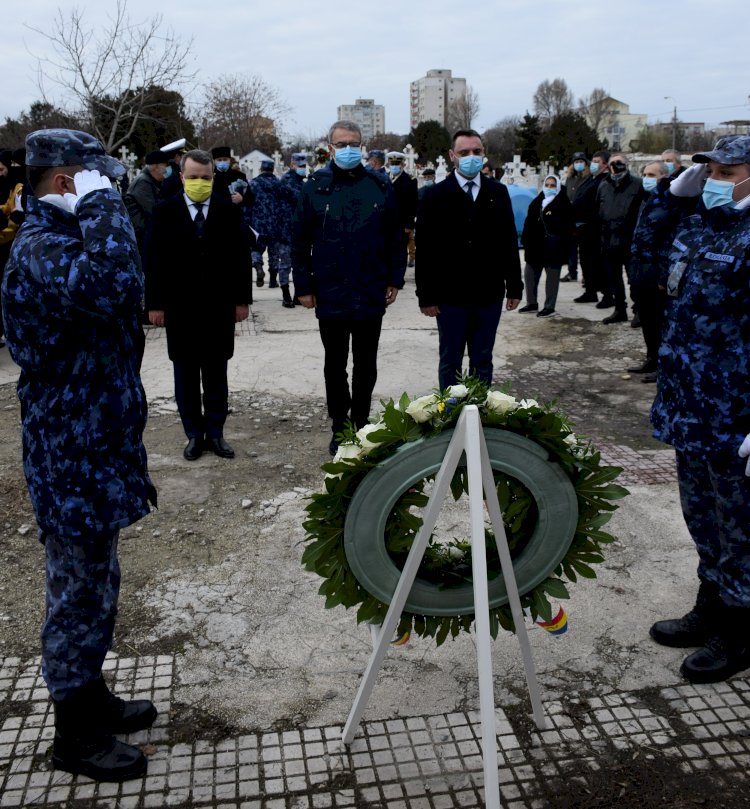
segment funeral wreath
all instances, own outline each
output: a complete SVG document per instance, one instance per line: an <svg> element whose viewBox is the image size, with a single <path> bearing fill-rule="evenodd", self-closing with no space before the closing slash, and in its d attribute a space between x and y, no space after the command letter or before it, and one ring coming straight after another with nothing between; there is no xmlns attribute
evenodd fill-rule
<svg viewBox="0 0 750 809"><path fill-rule="evenodd" d="M475 404L479 411L522 604L534 619L549 621L553 615L550 600L569 598L567 583L597 576L593 566L604 561L604 547L615 538L602 530L628 491L614 482L622 469L602 464L601 455L590 442L575 434L569 419L552 404L541 404L531 398L518 400L503 390L491 390L477 379L465 378L462 383L412 400L406 393L397 401L386 401L375 421L356 431L351 427L344 432L335 458L321 467L326 474L323 491L314 494L306 508L304 566L324 579L319 590L329 607L357 607L357 620L382 624L406 556L422 524L420 512L428 502L431 486L463 408ZM431 536L397 631L435 638L438 645L470 628L474 620L470 540L466 537L443 537L437 529ZM491 632L496 637L500 627L513 632L514 628L493 532L486 526ZM451 483L451 494L456 502L468 491L466 466L459 464Z"/></svg>

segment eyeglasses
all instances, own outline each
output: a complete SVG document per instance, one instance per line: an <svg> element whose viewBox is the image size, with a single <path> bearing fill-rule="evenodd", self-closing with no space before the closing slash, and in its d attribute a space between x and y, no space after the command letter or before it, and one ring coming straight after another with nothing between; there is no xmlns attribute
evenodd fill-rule
<svg viewBox="0 0 750 809"><path fill-rule="evenodd" d="M361 142L337 142L332 144L334 148L338 149L347 148L345 147L361 148Z"/></svg>

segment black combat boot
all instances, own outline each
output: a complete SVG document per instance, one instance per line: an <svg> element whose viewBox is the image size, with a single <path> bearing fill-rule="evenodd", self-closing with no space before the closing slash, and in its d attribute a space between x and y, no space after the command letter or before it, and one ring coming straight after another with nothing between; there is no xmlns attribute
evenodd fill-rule
<svg viewBox="0 0 750 809"><path fill-rule="evenodd" d="M55 716L55 733L53 745L52 760L54 768L76 774L81 774L100 782L121 782L146 776L147 759L137 747L124 743L102 729L97 714L99 707L91 701L91 688L85 687L77 690L69 699L53 701Z"/></svg>
<svg viewBox="0 0 750 809"><path fill-rule="evenodd" d="M109 689L104 678L100 677L84 688L89 689L92 704L97 706L95 718L103 731L116 734L127 734L148 728L153 724L158 715L155 707L150 700L137 700L127 701L112 694Z"/></svg>
<svg viewBox="0 0 750 809"><path fill-rule="evenodd" d="M278 288L279 285L277 279L277 272L275 271L269 270L269 288Z"/></svg>
<svg viewBox="0 0 750 809"><path fill-rule="evenodd" d="M702 646L714 635L717 627L723 619L724 605L720 598L718 585L701 578L695 605L692 610L680 618L658 621L650 628L650 636L659 644L676 648L682 648Z"/></svg>
<svg viewBox="0 0 750 809"><path fill-rule="evenodd" d="M750 608L724 607L722 623L714 628L713 636L708 639L704 646L685 658L680 669L680 674L690 682L700 684L720 682L741 671L750 668L750 633L747 628L750 617Z"/></svg>
<svg viewBox="0 0 750 809"><path fill-rule="evenodd" d="M288 284L282 284L281 287L283 299L283 306L286 308L294 308L295 305L293 301L290 293Z"/></svg>

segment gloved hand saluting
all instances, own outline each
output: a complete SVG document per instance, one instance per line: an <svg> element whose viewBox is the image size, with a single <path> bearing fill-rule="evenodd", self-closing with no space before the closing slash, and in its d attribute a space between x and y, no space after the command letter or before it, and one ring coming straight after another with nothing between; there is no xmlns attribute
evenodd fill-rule
<svg viewBox="0 0 750 809"><path fill-rule="evenodd" d="M66 193L64 197L69 206L71 211L75 213L76 208L81 199L86 195L94 191L102 189L111 189L112 185L110 180L107 176L102 176L98 170L87 170L85 169L75 174L73 178L76 190L76 194Z"/></svg>
<svg viewBox="0 0 750 809"><path fill-rule="evenodd" d="M669 186L669 192L676 197L697 197L702 193L707 167L707 163L701 163L692 166L677 177Z"/></svg>
<svg viewBox="0 0 750 809"><path fill-rule="evenodd" d="M745 438L739 449L738 453L741 458L745 458L748 457L748 461L745 470L745 475L750 477L750 433Z"/></svg>

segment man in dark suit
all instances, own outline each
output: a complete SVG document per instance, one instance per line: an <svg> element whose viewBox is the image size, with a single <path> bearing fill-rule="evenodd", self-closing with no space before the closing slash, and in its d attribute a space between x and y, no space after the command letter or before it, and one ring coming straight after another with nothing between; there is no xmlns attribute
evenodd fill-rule
<svg viewBox="0 0 750 809"><path fill-rule="evenodd" d="M225 194L213 195L214 165L211 155L199 149L185 153L181 161L181 176L185 193L158 204L154 210L151 228L146 244L146 303L149 319L153 325L166 327L168 352L174 366L175 398L188 442L183 454L187 460L197 460L205 447L224 459L234 457L234 451L222 437L228 406L227 361L233 356L235 323L247 319L252 298L252 280L247 228L243 227L240 208L229 201Z"/></svg>
<svg viewBox="0 0 750 809"><path fill-rule="evenodd" d="M413 237L417 205L417 181L404 170L405 154L397 151L391 151L386 155L388 164L387 169L395 195L401 225L404 234L403 238L404 248L408 254L408 267L414 266L415 245Z"/></svg>
<svg viewBox="0 0 750 809"><path fill-rule="evenodd" d="M454 134L449 155L455 169L446 180L428 188L421 199L417 217L418 259L416 265L417 296L422 314L437 318L439 337L439 385L444 389L456 383L461 374L464 353L468 346L470 373L488 384L492 382L492 354L504 298L506 310L515 310L519 305L523 290L515 224L508 190L494 179L480 174L484 156L484 149L480 134L467 128Z"/></svg>

